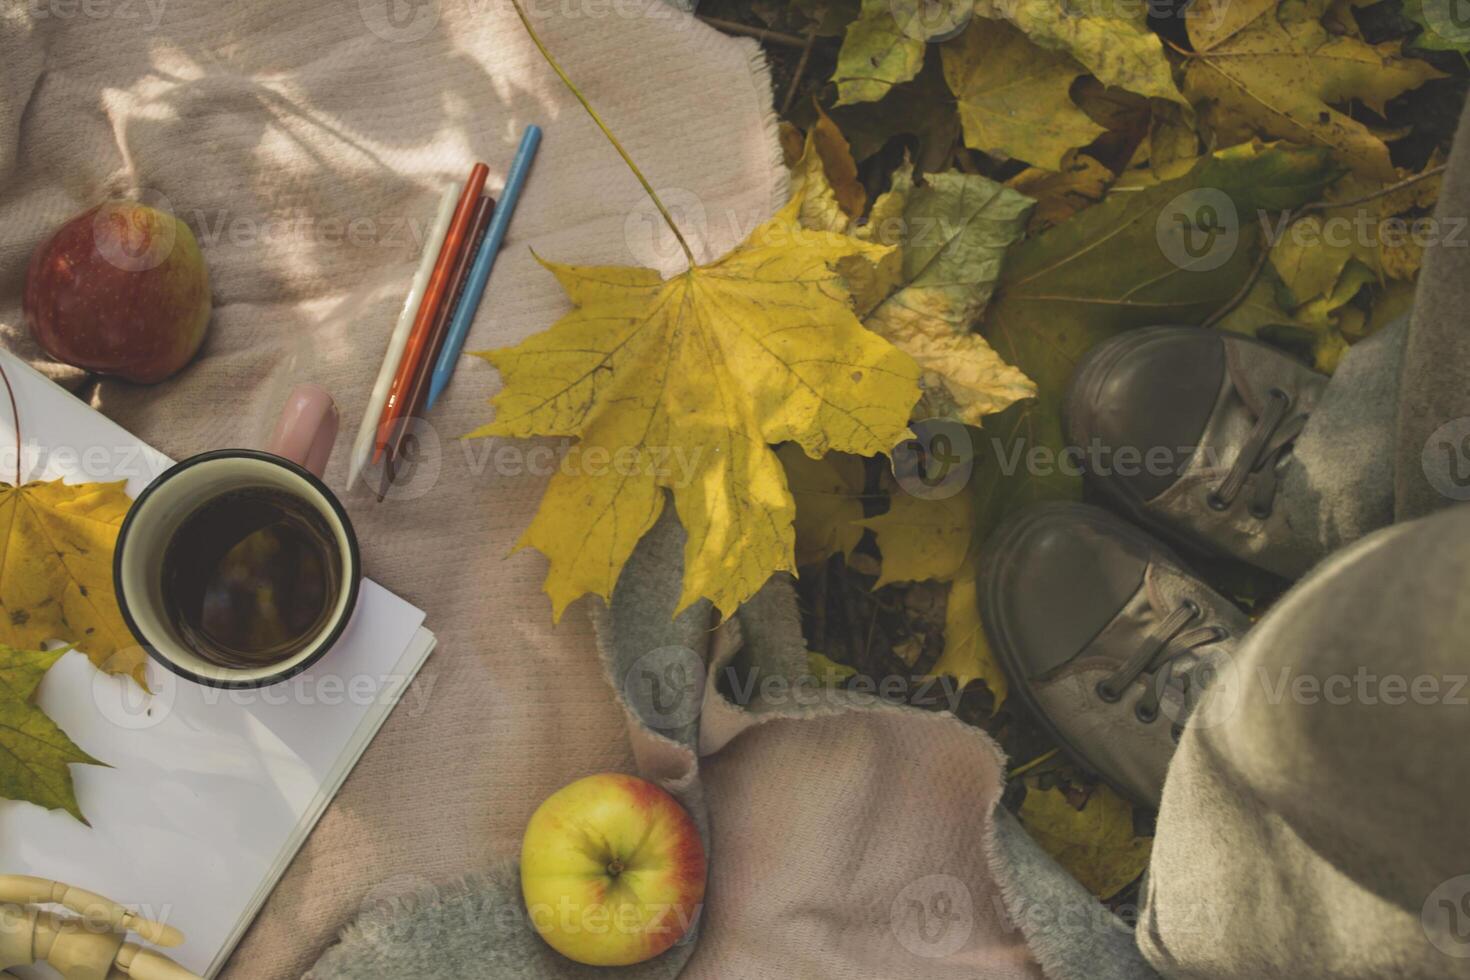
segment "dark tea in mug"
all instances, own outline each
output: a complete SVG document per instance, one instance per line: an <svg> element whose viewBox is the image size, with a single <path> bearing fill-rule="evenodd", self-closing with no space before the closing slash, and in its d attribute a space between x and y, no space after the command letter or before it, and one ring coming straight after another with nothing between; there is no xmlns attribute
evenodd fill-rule
<svg viewBox="0 0 1470 980"><path fill-rule="evenodd" d="M312 504L280 489L261 486L232 490L205 501L178 526L164 552L162 584L164 611L173 630L194 651L208 661L229 668L258 667L285 660L302 651L329 623L344 584L341 553L331 526Z"/></svg>

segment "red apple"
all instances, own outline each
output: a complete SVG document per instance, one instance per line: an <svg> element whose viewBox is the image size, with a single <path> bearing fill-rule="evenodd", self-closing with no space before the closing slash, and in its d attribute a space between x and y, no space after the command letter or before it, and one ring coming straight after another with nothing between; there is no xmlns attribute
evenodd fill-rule
<svg viewBox="0 0 1470 980"><path fill-rule="evenodd" d="M39 345L55 359L87 370L140 383L155 383L172 375L189 363L203 342L211 311L208 272L197 241L186 224L169 214L136 202L118 201L101 204L69 220L31 255L23 297L23 313Z"/></svg>
<svg viewBox="0 0 1470 980"><path fill-rule="evenodd" d="M532 816L523 839L521 877L523 895L533 927L556 950L576 962L596 966L620 966L641 962L663 953L685 935L697 917L705 893L706 861L702 840L692 818L672 796L654 784L631 775L608 773L582 778L549 797Z"/></svg>

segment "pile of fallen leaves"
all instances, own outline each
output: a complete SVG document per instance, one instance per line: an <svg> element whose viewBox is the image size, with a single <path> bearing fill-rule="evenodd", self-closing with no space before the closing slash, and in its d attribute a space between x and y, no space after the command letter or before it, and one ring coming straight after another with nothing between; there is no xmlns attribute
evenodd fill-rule
<svg viewBox="0 0 1470 980"><path fill-rule="evenodd" d="M1007 799L1036 836L1101 896L1118 895L1147 864L1149 816L1081 776L1007 699L1007 682L988 650L976 607L974 562L997 519L1032 501L1081 497L1081 479L1062 457L1061 400L1075 363L1092 346L1125 329L1161 323L1194 324L1261 337L1329 373L1347 349L1405 311L1427 243L1467 231L1429 222L1467 74L1470 35L1441 0L1155 0L706 0L699 13L716 26L765 40L778 79L791 204L720 260L669 277L644 269L549 266L577 308L547 331L512 349L485 353L505 381L486 435L577 437L583 453L614 461L612 472L558 472L521 544L544 552L555 613L585 593L608 596L636 544L670 504L688 534L682 607L705 598L727 614L777 572L796 572L814 671L841 685L900 679L884 695L951 711L993 732L1018 765ZM1216 585L1248 604L1267 601L1280 584L1224 565L1207 571ZM929 471L940 458L964 471L958 482ZM673 453L692 463L686 470L659 464Z"/></svg>
<svg viewBox="0 0 1470 980"><path fill-rule="evenodd" d="M1203 0L1192 5L1057 0L717 2L702 11L761 29L786 93L788 156L799 190L814 182L832 224L881 228L890 194L926 195L903 233L930 237L905 252L906 281L943 282L947 296L900 294L863 321L920 363L926 395L915 417L944 416L972 425L973 469L965 494L938 500L913 495L882 462L782 452L797 500L797 554L808 639L822 658L868 678L902 676L911 703L950 710L996 734L1018 766L1008 798L1035 836L1101 896L1116 895L1146 867L1150 817L1081 777L1025 715L1009 710L1006 679L988 652L975 607L973 561L994 521L1027 501L1079 496L1076 477L1003 464L1060 448L1059 400L1078 356L1116 331L1153 323L1205 324L1263 338L1330 373L1346 349L1407 310L1426 244L1467 230L1428 223L1464 89L1470 33L1429 0L1384 3ZM1219 587L1250 605L1268 599L1282 585L1225 565L1205 570Z"/></svg>

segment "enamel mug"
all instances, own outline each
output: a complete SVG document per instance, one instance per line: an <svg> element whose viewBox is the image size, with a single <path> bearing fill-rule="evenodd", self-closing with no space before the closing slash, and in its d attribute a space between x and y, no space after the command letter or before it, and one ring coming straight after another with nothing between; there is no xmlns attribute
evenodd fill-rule
<svg viewBox="0 0 1470 980"><path fill-rule="evenodd" d="M122 614L133 635L151 658L175 674L203 685L224 688L257 688L283 681L307 669L330 649L349 624L357 599L362 575L357 536L341 503L321 480L338 430L338 412L328 392L314 385L300 385L291 391L266 450L226 449L206 452L181 461L157 477L136 500L121 526L114 557L114 584ZM228 493L255 490L282 492L315 513L325 530L326 546L337 548L341 573L326 601L330 606L314 632L300 639L282 659L245 666L226 666L202 654L168 616L165 598L164 557L180 528L198 509Z"/></svg>

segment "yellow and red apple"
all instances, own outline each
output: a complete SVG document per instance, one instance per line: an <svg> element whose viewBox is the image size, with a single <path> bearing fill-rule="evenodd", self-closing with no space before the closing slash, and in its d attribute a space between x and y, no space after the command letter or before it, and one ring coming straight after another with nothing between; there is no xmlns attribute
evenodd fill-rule
<svg viewBox="0 0 1470 980"><path fill-rule="evenodd" d="M522 894L533 926L554 949L576 962L596 966L623 966L648 960L673 946L693 926L705 894L706 855L698 829L689 814L668 792L643 779L618 772L584 777L553 794L533 813L523 840L521 867Z"/></svg>
<svg viewBox="0 0 1470 980"><path fill-rule="evenodd" d="M208 273L201 250L187 224L172 215L136 202L113 200L71 218L36 249L29 264L23 295L23 313L38 344L55 359L91 371L142 383L159 382L180 370L195 356L204 339L212 308Z"/></svg>

